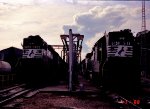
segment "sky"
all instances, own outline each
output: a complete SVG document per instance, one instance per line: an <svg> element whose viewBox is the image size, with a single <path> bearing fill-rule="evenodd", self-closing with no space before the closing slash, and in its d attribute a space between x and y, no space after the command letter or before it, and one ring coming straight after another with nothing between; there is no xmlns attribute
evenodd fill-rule
<svg viewBox="0 0 150 109"><path fill-rule="evenodd" d="M131 29L134 35L141 30L141 24L142 20L141 19L142 15L141 10L142 6L141 5L141 1L135 0L137 1L131 0L128 1L108 0L54 0L0 0L0 50L13 46L18 48L22 48L21 44L22 44L24 38L28 37L30 35L40 35L48 44L53 45L63 45L59 35L65 34L69 34L69 29L72 29L73 33L79 33L84 35L82 54L82 59L85 57L86 53L90 52L94 44L98 39L102 37L105 31L107 32L114 31L118 31L122 29ZM150 30L150 1L146 1L146 16L147 30Z"/></svg>

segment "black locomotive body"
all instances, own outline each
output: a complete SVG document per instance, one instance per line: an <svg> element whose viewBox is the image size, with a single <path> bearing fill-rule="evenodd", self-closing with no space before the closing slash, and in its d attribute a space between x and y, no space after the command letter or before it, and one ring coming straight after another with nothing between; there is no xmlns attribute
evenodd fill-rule
<svg viewBox="0 0 150 109"><path fill-rule="evenodd" d="M142 31L138 33L137 32L136 39L137 41L140 46L140 50L141 54L140 61L141 71L142 77L150 79L150 31L146 30L147 31Z"/></svg>
<svg viewBox="0 0 150 109"><path fill-rule="evenodd" d="M91 59L93 64L92 66L93 70L92 75L92 80L96 82L99 86L103 86L104 89L108 89L118 91L120 92L125 91L130 91L133 89L134 89L138 88L140 80L140 67L139 60L140 52L139 45L135 42L135 38L129 29L125 29L125 30L110 32L109 31L108 35L105 35L96 42L92 50L91 55Z"/></svg>
<svg viewBox="0 0 150 109"><path fill-rule="evenodd" d="M24 82L30 85L38 86L45 85L50 85L59 82L60 80L64 80L66 76L66 69L65 69L67 65L66 64L61 58L58 54L52 47L52 46L47 44L39 35L35 36L29 36L28 38L24 38L23 43L23 53L21 63L21 69L23 73L23 78Z"/></svg>

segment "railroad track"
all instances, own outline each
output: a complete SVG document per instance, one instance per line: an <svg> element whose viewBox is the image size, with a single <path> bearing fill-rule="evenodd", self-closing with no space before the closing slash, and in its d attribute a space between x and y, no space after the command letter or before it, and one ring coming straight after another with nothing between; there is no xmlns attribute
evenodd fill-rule
<svg viewBox="0 0 150 109"><path fill-rule="evenodd" d="M26 85L24 84L19 84L21 85L16 85L6 89L0 90L0 94L8 91L14 89L18 87L22 87Z"/></svg>
<svg viewBox="0 0 150 109"><path fill-rule="evenodd" d="M126 98L122 96L116 95L115 94L112 98L113 101L115 106L118 108L129 109L143 109L139 106L134 104L134 102L133 102L130 100L129 100ZM137 104L141 103L139 102L139 100Z"/></svg>
<svg viewBox="0 0 150 109"><path fill-rule="evenodd" d="M129 96L131 97L124 96L114 93L109 92L109 93L106 94L113 103L118 109L120 108L125 109L150 109L150 97L146 96L142 94L137 97L138 96Z"/></svg>
<svg viewBox="0 0 150 109"><path fill-rule="evenodd" d="M9 102L10 101L22 95L23 94L27 93L28 92L32 90L30 89L25 88L25 84L20 85L16 86L6 89L0 91L0 106L2 106Z"/></svg>

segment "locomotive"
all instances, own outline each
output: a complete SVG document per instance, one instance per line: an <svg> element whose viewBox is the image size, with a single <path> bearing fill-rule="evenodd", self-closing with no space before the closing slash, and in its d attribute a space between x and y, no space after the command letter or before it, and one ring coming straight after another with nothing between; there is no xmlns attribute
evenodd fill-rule
<svg viewBox="0 0 150 109"><path fill-rule="evenodd" d="M150 42L149 44L150 40L150 31L146 30L144 31L138 32L136 36L136 39L139 44L140 44L140 48L141 52L140 50L141 54L140 60L141 72L141 76L145 78L150 79Z"/></svg>
<svg viewBox="0 0 150 109"><path fill-rule="evenodd" d="M23 81L29 85L35 86L39 86L55 84L59 82L61 80L65 80L66 78L67 65L53 48L52 46L47 44L39 35L35 35L37 36L30 36L26 38L23 39L23 53L21 63L22 77Z"/></svg>
<svg viewBox="0 0 150 109"><path fill-rule="evenodd" d="M132 89L136 89L139 88L140 82L140 65L139 61L140 53L139 45L136 43L135 38L132 33L131 30L127 29L123 30L110 32L107 34L106 34L97 41L92 49L92 51L89 58L90 58L93 64L92 65L92 75L91 79L99 86L101 86L105 89L113 90L119 92L123 92L131 91L136 91Z"/></svg>

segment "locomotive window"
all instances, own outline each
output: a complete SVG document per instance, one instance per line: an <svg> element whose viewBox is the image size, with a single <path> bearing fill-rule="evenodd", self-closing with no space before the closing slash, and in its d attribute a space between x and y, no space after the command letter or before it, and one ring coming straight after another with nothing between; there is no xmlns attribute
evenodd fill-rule
<svg viewBox="0 0 150 109"><path fill-rule="evenodd" d="M122 41L123 40L119 41L110 42L109 45L130 45L130 42Z"/></svg>
<svg viewBox="0 0 150 109"><path fill-rule="evenodd" d="M24 46L24 49L40 49L40 46Z"/></svg>
<svg viewBox="0 0 150 109"><path fill-rule="evenodd" d="M29 49L31 47L29 46L24 46L24 49Z"/></svg>
<svg viewBox="0 0 150 109"><path fill-rule="evenodd" d="M111 42L110 45L120 45L120 42L114 41L116 42Z"/></svg>

